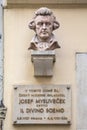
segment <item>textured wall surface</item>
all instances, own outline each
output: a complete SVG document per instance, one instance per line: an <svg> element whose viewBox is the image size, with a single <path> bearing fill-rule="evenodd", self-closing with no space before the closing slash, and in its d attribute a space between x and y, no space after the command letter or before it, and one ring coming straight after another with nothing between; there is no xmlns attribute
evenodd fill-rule
<svg viewBox="0 0 87 130"><path fill-rule="evenodd" d="M53 68L53 77L49 78L44 77L44 78L38 77L40 78L35 78L34 75L34 66L32 62L31 61L31 54L28 50L29 45L34 33L33 31L29 30L28 25L30 20L32 19L34 11L37 9L34 6L30 8L24 8L16 9L18 8L9 9L5 9L4 12L4 102L6 106L8 109L5 121L4 122L4 130L35 130L76 130L76 126L77 122L76 118L77 118L76 112L77 104L77 96L76 98L77 90L76 78L75 61L75 56L76 52L87 52L87 8L52 8L55 15L60 24L60 28L56 31L54 32L57 39L61 48L62 49L56 50L56 61ZM12 124L13 98L13 85L16 85L14 84L23 85L34 85L39 84L37 85L44 84L71 84L72 92L72 125L67 126L63 125L26 125L16 126ZM38 5L39 9L40 5Z"/></svg>

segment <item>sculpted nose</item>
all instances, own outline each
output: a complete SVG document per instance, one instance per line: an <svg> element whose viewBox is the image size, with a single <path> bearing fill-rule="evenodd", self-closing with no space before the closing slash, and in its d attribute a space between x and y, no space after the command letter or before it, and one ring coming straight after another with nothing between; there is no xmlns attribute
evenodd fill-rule
<svg viewBox="0 0 87 130"><path fill-rule="evenodd" d="M43 24L43 29L46 29L46 24Z"/></svg>

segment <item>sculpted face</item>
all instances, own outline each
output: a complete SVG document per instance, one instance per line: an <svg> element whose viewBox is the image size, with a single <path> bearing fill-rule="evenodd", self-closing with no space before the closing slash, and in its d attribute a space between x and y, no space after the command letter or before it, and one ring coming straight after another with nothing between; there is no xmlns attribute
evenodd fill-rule
<svg viewBox="0 0 87 130"><path fill-rule="evenodd" d="M30 45L28 49L38 50L42 51L43 50L53 50L57 48L61 48L60 47L56 39L55 38L54 34L52 32L58 28L59 28L59 24L57 20L56 22L56 18L51 10L45 7L41 7L43 8L40 8L36 11L34 16L32 20L31 22L30 20L29 27L29 28L35 31L35 34L30 43Z"/></svg>
<svg viewBox="0 0 87 130"><path fill-rule="evenodd" d="M48 41L50 39L53 29L53 20L51 16L39 16L41 15L37 16L35 20L36 30L35 29L38 39L41 41Z"/></svg>

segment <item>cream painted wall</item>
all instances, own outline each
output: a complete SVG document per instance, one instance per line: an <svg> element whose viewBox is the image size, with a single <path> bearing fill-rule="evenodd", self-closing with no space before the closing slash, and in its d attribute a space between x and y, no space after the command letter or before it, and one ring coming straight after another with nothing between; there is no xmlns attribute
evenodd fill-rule
<svg viewBox="0 0 87 130"><path fill-rule="evenodd" d="M74 8L70 9L70 8L66 9L60 8L62 9L52 8L52 9L58 20L60 24L60 28L54 32L58 40L61 47L61 49L57 49L56 52L56 61L54 65L54 73L52 78L36 78L32 75L34 75L34 67L31 61L31 58L30 51L27 50L29 43L31 39L34 34L34 32L28 29L28 24L31 19L33 14L36 9L37 8L26 9L20 8L22 9L4 9L4 103L8 109L7 112L6 118L4 122L4 130L34 130L76 130L76 93L77 89L76 84L75 60L75 53L78 52L87 52L87 9L85 8ZM72 90L72 125L68 126L62 125L32 125L16 126L12 125L12 112L13 100L12 102L13 94L13 85L16 84L66 84L71 84Z"/></svg>

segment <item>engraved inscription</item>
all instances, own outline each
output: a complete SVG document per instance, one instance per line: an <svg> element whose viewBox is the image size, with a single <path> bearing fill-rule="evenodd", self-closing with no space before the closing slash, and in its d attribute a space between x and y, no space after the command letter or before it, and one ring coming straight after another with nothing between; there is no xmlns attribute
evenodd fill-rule
<svg viewBox="0 0 87 130"><path fill-rule="evenodd" d="M69 121L71 122L71 90L69 86L69 90L67 86L68 85L35 85L37 86L31 85L16 85L16 86L14 90L14 99L13 122L15 124L70 124Z"/></svg>

